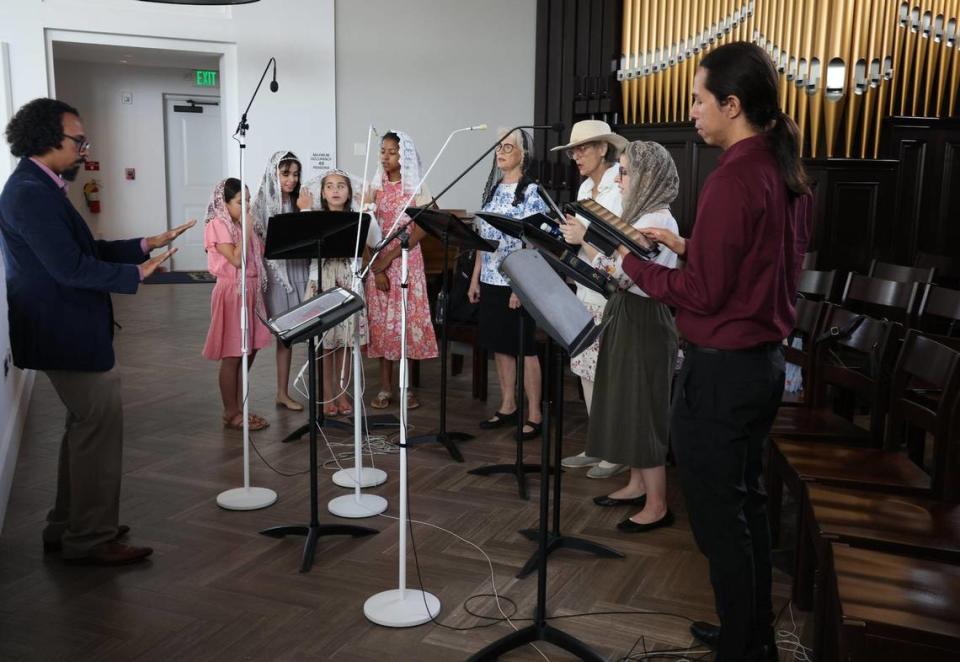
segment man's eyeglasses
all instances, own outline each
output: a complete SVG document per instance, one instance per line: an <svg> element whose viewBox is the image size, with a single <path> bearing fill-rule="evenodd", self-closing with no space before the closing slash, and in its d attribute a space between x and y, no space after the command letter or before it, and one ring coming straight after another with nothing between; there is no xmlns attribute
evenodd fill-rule
<svg viewBox="0 0 960 662"><path fill-rule="evenodd" d="M516 146L511 143L502 143L497 145L495 151L499 153L508 154L512 153Z"/></svg>
<svg viewBox="0 0 960 662"><path fill-rule="evenodd" d="M91 146L90 142L87 140L85 136L75 136L64 134L64 137L69 139L73 141L78 147L78 151L83 152L88 151Z"/></svg>

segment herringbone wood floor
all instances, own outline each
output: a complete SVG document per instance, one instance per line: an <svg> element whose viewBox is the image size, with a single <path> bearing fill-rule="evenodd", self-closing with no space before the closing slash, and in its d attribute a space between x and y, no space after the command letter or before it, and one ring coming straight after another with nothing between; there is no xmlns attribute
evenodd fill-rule
<svg viewBox="0 0 960 662"><path fill-rule="evenodd" d="M222 490L242 484L241 433L222 429L215 365L199 357L208 321L210 285L145 285L135 297L115 296L118 320L123 326L116 341L125 392L125 453L121 521L132 525L131 543L154 546L152 562L120 569L67 568L56 555L42 555L39 532L53 497L63 409L45 376L37 375L5 526L0 539L0 659L7 660L418 660L459 660L510 631L506 623L462 633L431 624L402 631L372 625L361 614L365 598L397 585L397 522L382 517L359 521L381 532L363 539L329 538L321 540L312 572L298 573L302 539L273 540L256 533L269 526L307 521L308 483L305 476L283 477L253 457L253 483L275 489L281 497L273 507L252 513L219 510L213 498ZM614 526L629 510L597 508L588 499L621 483L586 479L581 470L564 473L562 519L565 532L605 543L627 554L624 560L603 560L564 550L550 557L549 614L643 609L714 620L706 564L695 548L675 479L670 482L670 504L678 516L676 526L637 536L619 534ZM520 618L532 615L536 578L513 578L534 547L516 531L536 525L538 478L530 479L532 501L520 501L512 477L483 478L466 474L465 469L512 458L514 445L509 431L481 434L474 424L496 408L496 387L486 404L470 398L469 368L450 382L450 429L476 433L478 437L462 446L467 463L456 464L438 447L418 447L409 454L412 515L451 530L481 546L493 560L498 591L517 600ZM424 584L442 600L441 622L462 628L482 622L463 611L463 601L473 594L490 592L488 566L476 550L437 530L420 526L414 530ZM685 647L691 641L684 618L631 615L570 618L554 623L613 660L624 656L642 635L647 649ZM267 349L252 370L252 410L270 419L271 427L253 437L264 456L285 473L307 468L306 443L280 444L277 440L302 422L303 416L273 409L274 351ZM437 421L438 361L423 365L422 408L410 413L417 432L432 429ZM584 445L585 413L572 377L567 376L565 453L579 452ZM387 484L373 490L389 499L389 514L397 514L398 458L390 455L377 461L390 474ZM323 471L320 484L321 521L331 521L325 502L343 493ZM785 576L777 572L774 589L777 606L785 602L789 587ZM539 661L541 655L527 646L506 659ZM540 442L527 443L527 461L538 462ZM569 659L560 650L540 645L551 660ZM496 614L490 601L477 601L473 608ZM411 556L408 578L417 585ZM299 345L295 363L306 355Z"/></svg>

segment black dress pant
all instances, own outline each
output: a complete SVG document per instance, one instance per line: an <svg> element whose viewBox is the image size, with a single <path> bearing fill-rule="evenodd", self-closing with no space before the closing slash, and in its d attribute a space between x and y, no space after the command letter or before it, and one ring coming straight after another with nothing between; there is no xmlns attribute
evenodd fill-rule
<svg viewBox="0 0 960 662"><path fill-rule="evenodd" d="M780 402L784 385L784 357L778 343L747 350L718 350L690 347L676 387L671 424L671 437L692 529L699 549L708 558L721 630L716 662L738 662L759 659L763 645L773 643L772 575L771 546L762 475L763 448Z"/></svg>

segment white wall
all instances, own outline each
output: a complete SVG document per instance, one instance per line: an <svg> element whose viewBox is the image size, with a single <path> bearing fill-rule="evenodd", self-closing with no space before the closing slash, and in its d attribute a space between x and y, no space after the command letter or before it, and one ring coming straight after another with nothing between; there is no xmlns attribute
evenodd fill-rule
<svg viewBox="0 0 960 662"><path fill-rule="evenodd" d="M143 66L67 61L56 59L57 97L80 109L86 133L93 144L89 159L100 164L100 172L81 171L75 184L71 186L69 196L98 238L136 237L159 233L167 226L166 183L164 152L164 93L183 94L198 98L219 95L219 88L196 88L191 70ZM101 214L91 214L83 201L82 187L91 177L101 183ZM125 170L128 166L136 169L136 180L126 181ZM132 104L121 103L121 91L132 94Z"/></svg>
<svg viewBox="0 0 960 662"><path fill-rule="evenodd" d="M375 0L338 0L336 4L337 94L337 137L339 166L362 175L363 157L354 155L354 143L365 143L370 122L382 133L391 128L404 130L414 138L426 167L435 156L451 130L486 122L490 130L456 135L426 184L436 194L495 140L495 128L532 123L534 115L534 91L536 16L536 0ZM439 203L446 208L477 209L490 165L486 160L452 189Z"/></svg>
<svg viewBox="0 0 960 662"><path fill-rule="evenodd" d="M306 159L310 153L336 154L334 0L263 0L259 3L233 7L198 7L152 4L129 0L0 0L0 43L8 43L11 105L14 110L34 98L47 96L57 89L52 78L51 40L92 43L114 43L137 47L170 48L222 54L221 65L224 141L229 174L238 174L239 154L229 139L269 57L277 57L280 92L272 95L265 85L250 113L247 158L248 180L258 180L269 155L277 149L292 149ZM0 386L0 528L8 497L19 443L19 431L28 401L32 375L14 371ZM0 369L9 344L5 290L0 290ZM10 168L4 150L0 150L0 187L5 181ZM112 138L92 133L89 137L94 144L108 144ZM163 228L166 219L154 210L157 225ZM55 84L69 88L69 81L61 77ZM157 153L157 166L162 163L161 149ZM88 122L94 119L80 107ZM4 128L7 122L0 107Z"/></svg>

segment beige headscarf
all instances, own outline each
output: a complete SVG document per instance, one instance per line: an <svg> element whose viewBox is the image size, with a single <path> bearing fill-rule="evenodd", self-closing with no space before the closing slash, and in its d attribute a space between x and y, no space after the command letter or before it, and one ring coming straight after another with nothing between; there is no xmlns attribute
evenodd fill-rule
<svg viewBox="0 0 960 662"><path fill-rule="evenodd" d="M628 165L627 171L631 178L630 186L623 194L623 213L622 220L631 224L644 214L667 208L677 197L679 190L679 178L674 160L663 146L658 143L649 141L635 141L628 144L622 156L626 158Z"/></svg>

